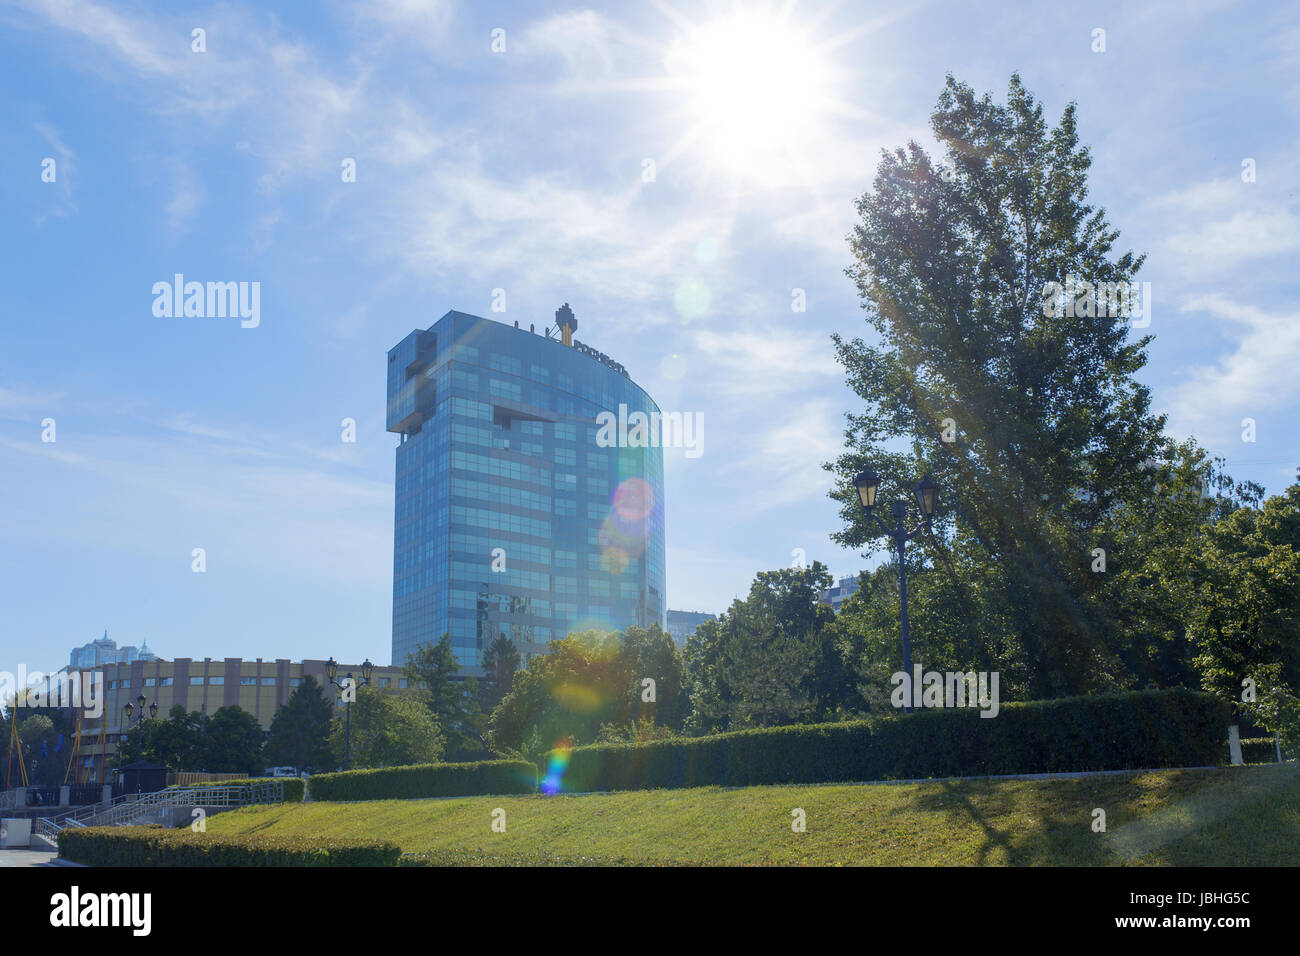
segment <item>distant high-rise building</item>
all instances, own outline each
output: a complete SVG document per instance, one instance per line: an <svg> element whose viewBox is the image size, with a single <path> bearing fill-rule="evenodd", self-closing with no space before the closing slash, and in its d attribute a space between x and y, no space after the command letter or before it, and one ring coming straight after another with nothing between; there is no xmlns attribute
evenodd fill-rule
<svg viewBox="0 0 1300 956"><path fill-rule="evenodd" d="M685 644L686 640L693 634L698 625L708 620L716 620L716 615L710 613L689 611L671 610L667 611L667 631L677 644Z"/></svg>
<svg viewBox="0 0 1300 956"><path fill-rule="evenodd" d="M838 579L834 587L819 592L819 602L830 605L837 613L844 601L858 589L858 575L852 575Z"/></svg>
<svg viewBox="0 0 1300 956"><path fill-rule="evenodd" d="M572 338L577 322L567 304L556 313L556 333L528 330L451 310L426 331L414 330L388 353L387 429L400 435L396 463L392 661L400 666L417 647L449 633L457 660L471 673L477 673L484 650L499 634L512 638L525 662L546 650L547 642L578 629L662 625L665 607L663 460L660 446L605 441L596 417L606 411L624 421L637 413L659 417L659 407L616 361Z"/></svg>
<svg viewBox="0 0 1300 956"><path fill-rule="evenodd" d="M92 668L104 664L129 663L138 660L145 661L158 660L157 656L147 648L147 642L143 642L139 649L132 645L118 646L115 641L109 638L105 629L104 636L70 651L69 666L75 668Z"/></svg>

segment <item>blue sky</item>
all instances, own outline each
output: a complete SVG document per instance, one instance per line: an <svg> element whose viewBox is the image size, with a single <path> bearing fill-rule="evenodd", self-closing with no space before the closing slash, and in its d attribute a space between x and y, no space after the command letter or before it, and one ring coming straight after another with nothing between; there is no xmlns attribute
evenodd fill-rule
<svg viewBox="0 0 1300 956"><path fill-rule="evenodd" d="M1093 146L1092 197L1122 232L1120 247L1145 251L1154 300L1148 381L1176 436L1192 434L1229 461L1229 472L1281 491L1300 464L1295 422L1300 406L1300 202L1300 29L1281 4L874 4L732 4L482 4L440 0L190 5L72 0L0 0L0 205L0 497L0 669L55 667L100 633L171 656L390 658L393 437L383 430L385 350L451 309L542 326L568 300L583 340L621 361L665 410L703 413L703 455L667 454L668 605L716 612L746 590L755 571L788 564L796 547L845 575L866 562L828 542L838 520L820 464L838 453L849 395L827 337L867 333L846 268L854 198L870 186L880 149L915 139L932 148L927 120L947 72L1000 98L1016 69L1053 119L1077 100L1082 139ZM261 282L261 321L154 317L152 285L179 272L192 280ZM207 573L191 573L193 548L206 549ZM341 441L343 418L357 421L357 442ZM1241 441L1244 417L1256 419L1257 441ZM491 313L494 289L505 289L506 313ZM342 182L341 163L356 160L356 182ZM792 311L793 289L805 290L807 311ZM44 419L55 420L55 442L41 441ZM194 28L205 30L206 51L192 51ZM44 159L55 159L55 181L41 181ZM1242 182L1244 159L1255 160L1255 182Z"/></svg>

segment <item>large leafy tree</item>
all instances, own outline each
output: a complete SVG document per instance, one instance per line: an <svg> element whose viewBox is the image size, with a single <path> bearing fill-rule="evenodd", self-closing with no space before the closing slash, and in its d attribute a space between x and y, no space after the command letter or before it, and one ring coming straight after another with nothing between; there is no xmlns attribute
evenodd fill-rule
<svg viewBox="0 0 1300 956"><path fill-rule="evenodd" d="M525 670L518 672L511 690L490 716L490 739L495 749L536 754L567 740L575 745L597 741L602 726L627 727L636 717L641 674L637 668L636 653L626 653L623 634L588 630L549 643L547 653L533 660Z"/></svg>
<svg viewBox="0 0 1300 956"><path fill-rule="evenodd" d="M848 691L848 678L832 627L835 615L829 606L818 602L819 591L830 586L833 577L819 561L810 568L790 568L758 573L745 600L736 600L717 620L703 622L688 639L685 658L691 698L690 732L698 733L826 719L840 711Z"/></svg>
<svg viewBox="0 0 1300 956"><path fill-rule="evenodd" d="M833 463L845 526L835 539L848 546L886 546L856 501L851 477L869 463L885 478L881 500L910 497L911 486L928 471L943 487L943 515L912 549L918 563L934 566L947 581L957 609L949 640L965 642L967 655L1004 671L1004 684L1021 697L1046 697L1114 685L1123 674L1091 556L1115 507L1139 502L1152 491L1153 478L1140 466L1158 450L1163 419L1150 413L1148 390L1136 380L1150 337L1129 338L1127 323L1080 304L1079 315L1046 306L1044 290L1073 276L1094 283L1129 283L1139 271L1143 257L1112 252L1119 235L1088 199L1089 149L1079 143L1073 104L1050 129L1040 106L1014 75L1005 106L949 77L932 117L932 129L946 156L941 167L916 143L882 156L872 190L856 203L862 220L851 236L854 278L876 341L833 339L850 385L868 407L848 416L847 451Z"/></svg>
<svg viewBox="0 0 1300 956"><path fill-rule="evenodd" d="M274 715L265 749L268 763L279 765L291 765L297 768L311 767L317 769L326 768L332 765L329 743L330 724L334 708L330 701L323 695L321 687L311 675L307 675Z"/></svg>
<svg viewBox="0 0 1300 956"><path fill-rule="evenodd" d="M436 644L428 643L418 646L415 652L409 655L404 670L411 683L424 691L432 717L446 738L449 751L476 752L483 748L483 720L479 709L477 683L474 678L459 676L460 665L455 656L449 634L444 634Z"/></svg>
<svg viewBox="0 0 1300 956"><path fill-rule="evenodd" d="M444 753L444 739L427 703L414 696L389 694L367 687L360 687L351 708L351 762L353 768L372 768L436 762ZM335 763L342 766L345 753L345 714L335 714L331 729L330 744Z"/></svg>
<svg viewBox="0 0 1300 956"><path fill-rule="evenodd" d="M264 735L261 725L254 715L235 705L219 707L208 719L204 729L206 760L205 770L214 773L247 773L251 776L259 776L264 768L263 752Z"/></svg>
<svg viewBox="0 0 1300 956"><path fill-rule="evenodd" d="M143 726L146 744L143 751L144 758L163 764L173 771L199 771L207 764L207 741L206 732L208 722L199 711L186 712L182 706L176 705L170 709L168 720L146 720Z"/></svg>
<svg viewBox="0 0 1300 956"><path fill-rule="evenodd" d="M1116 508L1109 517L1107 538L1097 542L1104 550L1105 572L1099 572L1102 600L1113 617L1114 646L1132 688L1190 686L1198 683L1189 628L1197 608L1196 568L1214 528L1242 508L1258 507L1264 490L1254 482L1236 482L1224 472L1224 462L1208 454L1190 438L1180 443L1169 442L1161 456L1145 465L1155 481L1152 495L1140 503Z"/></svg>
<svg viewBox="0 0 1300 956"><path fill-rule="evenodd" d="M1243 680L1253 680L1256 700L1242 709L1271 731L1280 732L1293 744L1300 733L1300 482L1256 508L1241 507L1209 528L1195 561L1196 590L1189 637L1196 651L1195 663L1204 688L1239 706L1243 701Z"/></svg>

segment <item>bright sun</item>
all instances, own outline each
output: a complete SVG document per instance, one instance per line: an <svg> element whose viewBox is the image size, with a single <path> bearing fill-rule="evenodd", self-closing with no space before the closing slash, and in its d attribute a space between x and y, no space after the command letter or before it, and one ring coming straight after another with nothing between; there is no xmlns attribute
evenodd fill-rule
<svg viewBox="0 0 1300 956"><path fill-rule="evenodd" d="M830 71L818 49L784 17L741 14L690 28L669 49L663 61L674 86L685 94L689 146L701 146L710 164L741 177L772 181L797 177L800 160L825 131L826 113L833 107Z"/></svg>

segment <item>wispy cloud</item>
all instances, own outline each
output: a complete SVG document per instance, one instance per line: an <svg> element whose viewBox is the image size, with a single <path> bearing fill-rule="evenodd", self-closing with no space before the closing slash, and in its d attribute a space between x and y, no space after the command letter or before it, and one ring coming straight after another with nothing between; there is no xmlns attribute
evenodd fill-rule
<svg viewBox="0 0 1300 956"><path fill-rule="evenodd" d="M76 175L76 155L63 141L59 133L49 122L37 122L34 127L50 147L54 155L46 158L55 160L55 164L52 171L54 176L53 182L45 183L46 188L55 190L61 199L57 204L47 207L49 216L66 217L76 212L77 208L74 197L74 183ZM37 223L43 222L46 216L40 216Z"/></svg>
<svg viewBox="0 0 1300 956"><path fill-rule="evenodd" d="M1189 369L1187 377L1173 392L1171 412L1176 427L1222 443L1239 438L1240 417L1251 417L1295 406L1300 400L1300 379L1294 372L1300 365L1300 312L1270 312L1215 293L1192 297L1183 302L1181 312L1205 312L1224 324L1226 335L1233 340L1232 349L1214 362Z"/></svg>

